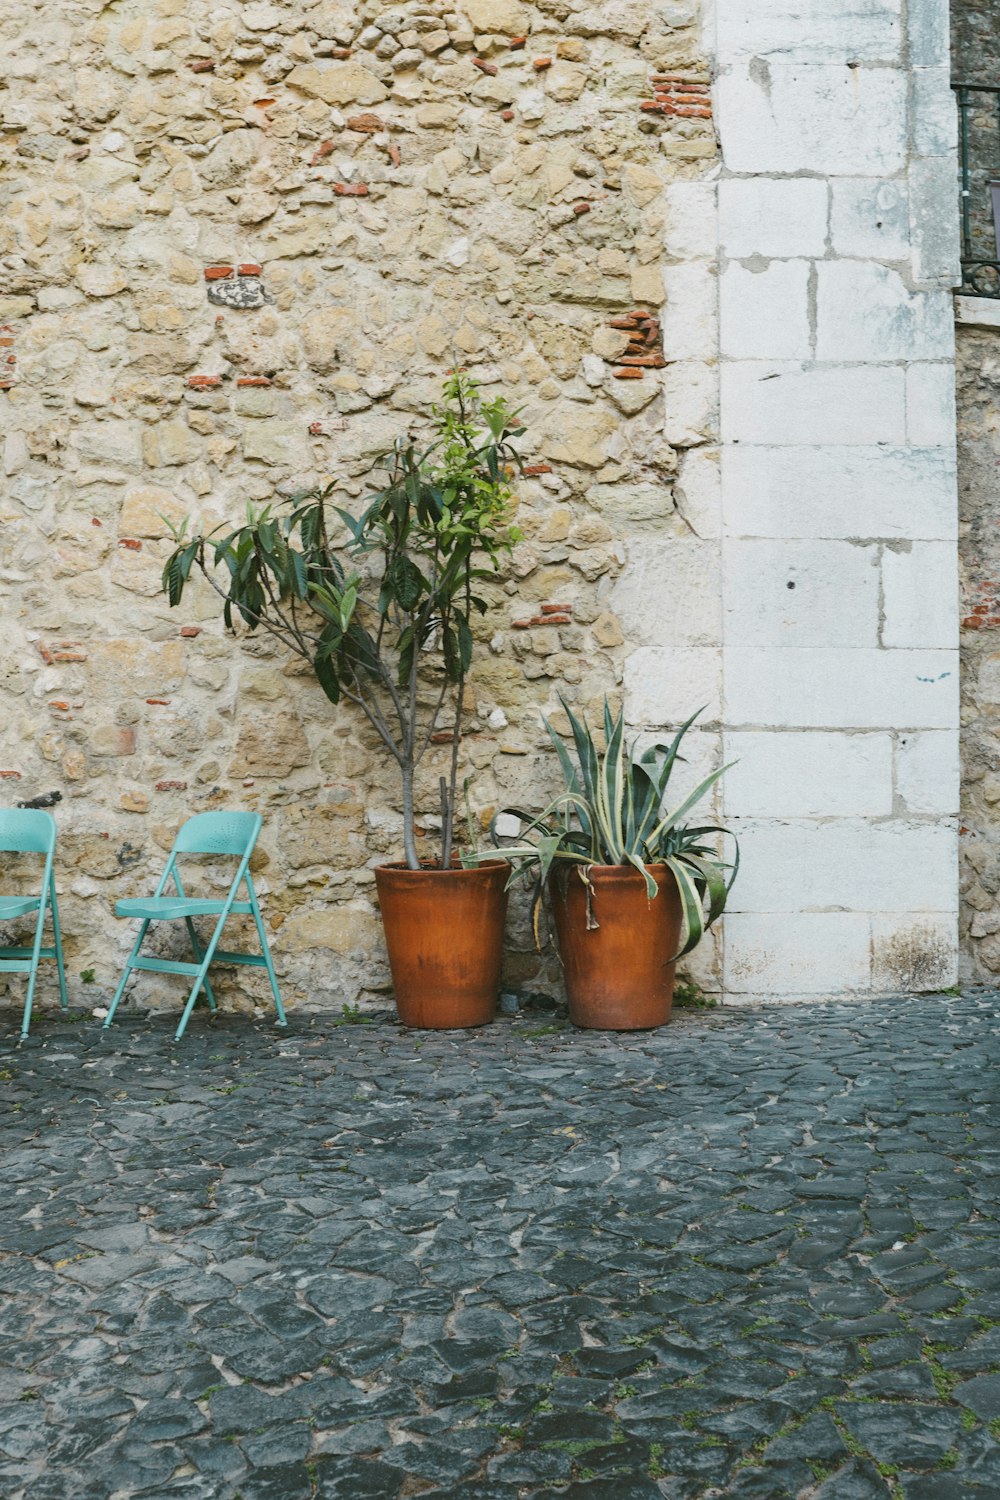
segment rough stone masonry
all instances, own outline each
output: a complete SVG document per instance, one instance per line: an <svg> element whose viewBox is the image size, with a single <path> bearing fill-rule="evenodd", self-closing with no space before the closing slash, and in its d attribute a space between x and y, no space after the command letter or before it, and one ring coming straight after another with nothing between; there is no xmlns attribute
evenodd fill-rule
<svg viewBox="0 0 1000 1500"><path fill-rule="evenodd" d="M1000 376L997 354L1000 302L989 298L961 298L957 342L957 376L962 585L962 652L963 656L961 874L961 920L965 967L974 978L990 978L1000 971L1000 917L996 910L1000 881L1000 757L997 746L997 715L1000 702L1000 652L996 636L1000 620L1000 550L997 539L998 503L996 479L1000 450L997 410ZM952 6L952 50L955 78L961 81L1000 87L1000 14L994 0L959 0ZM969 115L974 194L970 201L974 254L987 260L997 253L988 183L997 150L997 127L992 95L982 94L982 106Z"/></svg>
<svg viewBox="0 0 1000 1500"><path fill-rule="evenodd" d="M716 809L739 828L747 857L722 938L703 946L696 974L730 998L925 989L953 982L957 952L958 641L952 285L956 282L955 132L945 0L720 1L700 13L690 0L466 0L460 5L121 3L39 1L2 17L2 343L4 702L0 768L12 799L62 792L60 873L73 971L110 983L128 937L111 919L113 897L148 883L180 818L199 808L243 803L266 815L259 873L289 1001L339 1005L387 987L370 867L399 848L395 779L355 717L332 713L318 691L265 642L225 640L208 591L173 616L158 593L167 518L210 526L241 518L245 505L329 476L352 505L379 450L426 410L457 360L525 406L530 477L520 487L521 543L484 626L464 756L479 817L508 802L542 805L556 783L538 717L565 696L586 711L621 688L635 729L654 736L706 704L686 775L735 758ZM530 983L541 971L521 914L514 915L508 978ZM421 793L429 827L439 766L430 762Z"/></svg>
<svg viewBox="0 0 1000 1500"><path fill-rule="evenodd" d="M0 9L0 777L5 801L61 791L58 881L74 999L98 1002L113 981L130 936L112 917L114 899L148 887L183 816L217 806L258 808L266 818L257 865L286 1000L338 1006L385 990L388 980L374 902L372 864L397 853L400 821L393 773L351 712L336 712L268 641L226 639L206 588L172 614L157 589L169 542L164 518L207 527L240 519L247 502L333 478L349 506L361 496L374 456L425 413L458 361L525 407L530 477L518 487L523 533L508 582L494 590L468 706L473 714L464 750L476 813L508 802L542 803L555 787L538 711L558 709L558 693L589 711L619 686L627 650L622 618L681 617L693 644L718 648L719 543L700 539L713 476L712 423L691 412L692 370L676 352L714 312L678 292L665 354L660 319L671 184L697 185L718 159L695 0L424 0L395 6L341 1L30 0ZM685 237L715 236L684 207L673 228L671 263L682 277ZM517 918L509 976L525 982L538 971L528 934ZM669 690L648 727L662 727L686 705ZM150 979L139 994L174 1004L172 981ZM423 793L430 814L439 765L427 764ZM642 647L642 625L628 624L628 645ZM703 958L709 982L719 982L716 955Z"/></svg>

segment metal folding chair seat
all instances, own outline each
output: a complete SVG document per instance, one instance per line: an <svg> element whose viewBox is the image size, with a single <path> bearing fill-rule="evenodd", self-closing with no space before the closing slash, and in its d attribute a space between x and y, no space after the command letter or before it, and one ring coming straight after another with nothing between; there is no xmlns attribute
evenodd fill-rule
<svg viewBox="0 0 1000 1500"><path fill-rule="evenodd" d="M263 821L258 814L242 812L216 812L196 815L184 824L178 834L154 896L117 901L117 916L141 919L140 929L103 1027L110 1027L131 973L136 970L190 976L193 983L174 1038L180 1040L202 988L212 1013L218 1007L207 975L213 963L260 967L267 970L280 1026L287 1024L249 864ZM187 898L176 863L180 854L198 854L238 858L239 863L227 895L221 899ZM182 920L186 926L195 962L140 955L140 949L151 922ZM261 955L232 952L219 947L225 923L233 913L252 915L262 950ZM192 918L207 916L218 918L211 935L205 944L199 937ZM164 894L171 880L177 894ZM247 890L245 900L238 895L241 885Z"/></svg>
<svg viewBox="0 0 1000 1500"><path fill-rule="evenodd" d="M37 913L33 943L29 946L0 946L0 973L21 973L29 975L22 1019L21 1040L28 1036L37 976L38 961L42 958L54 958L56 962L62 1010L68 1007L61 935L53 870L56 830L55 820L45 811L27 809L1 809L0 814L0 851L10 853L36 853L46 857L41 890L38 895L0 895L0 924ZM52 915L53 945L43 945L44 927L47 913Z"/></svg>

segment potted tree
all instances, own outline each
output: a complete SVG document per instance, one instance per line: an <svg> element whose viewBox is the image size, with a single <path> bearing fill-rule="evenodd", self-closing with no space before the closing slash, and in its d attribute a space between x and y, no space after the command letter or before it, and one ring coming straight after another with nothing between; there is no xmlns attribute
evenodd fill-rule
<svg viewBox="0 0 1000 1500"><path fill-rule="evenodd" d="M524 432L503 395L484 401L470 376L455 371L446 380L441 403L434 407L429 441L419 448L411 434L397 440L376 471L386 479L357 515L335 503L336 484L248 512L246 523L221 538L174 531L175 548L163 570L163 585L172 606L179 603L193 567L198 569L220 596L226 626L232 630L236 614L251 632L261 627L308 664L331 704L349 703L364 715L400 773L404 858L375 872L399 1016L405 1025L460 1028L487 1023L493 1016L498 986L509 867L502 858L480 860L456 852L456 813L464 689L474 650L473 618L487 609L479 583L498 572L518 533L512 525L512 476L522 464L512 442ZM440 846L422 858L417 842L416 775L429 747L443 740L450 745L447 774L439 779ZM444 714L451 716L446 731L437 730Z"/></svg>
<svg viewBox="0 0 1000 1500"><path fill-rule="evenodd" d="M577 765L551 723L545 722L561 764L567 788L538 816L507 808L504 815L523 824L516 843L501 845L516 874L530 872L536 880L535 911L547 886L572 1021L581 1028L632 1030L660 1026L670 1019L677 959L693 949L724 909L739 863L738 846L731 865L721 861L715 842L726 830L711 824L689 825L684 819L725 771L724 766L703 779L671 809L667 805L668 786L685 736L698 714L685 721L669 745L656 744L639 754L625 742L624 710L613 717L605 700L603 751L585 721L578 720L564 702L575 744Z"/></svg>

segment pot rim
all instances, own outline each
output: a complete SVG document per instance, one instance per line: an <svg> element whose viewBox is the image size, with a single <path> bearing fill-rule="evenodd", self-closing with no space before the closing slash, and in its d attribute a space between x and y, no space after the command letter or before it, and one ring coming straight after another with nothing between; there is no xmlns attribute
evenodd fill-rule
<svg viewBox="0 0 1000 1500"><path fill-rule="evenodd" d="M499 857L490 857L477 862L474 866L463 866L457 863L447 870L431 863L422 863L419 870L413 870L403 861L393 861L374 866L376 873L383 872L413 876L438 875L454 876L459 875L473 876L484 870L494 870L498 867L509 867L509 860Z"/></svg>

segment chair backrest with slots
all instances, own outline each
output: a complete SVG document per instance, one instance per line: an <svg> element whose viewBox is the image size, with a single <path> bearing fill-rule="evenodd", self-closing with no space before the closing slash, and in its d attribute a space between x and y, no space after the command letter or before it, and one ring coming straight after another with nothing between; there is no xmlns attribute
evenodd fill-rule
<svg viewBox="0 0 1000 1500"><path fill-rule="evenodd" d="M0 809L0 852L29 852L50 855L54 848L56 836L56 824L51 815L41 810L25 809Z"/></svg>
<svg viewBox="0 0 1000 1500"><path fill-rule="evenodd" d="M199 814L188 820L178 832L172 853L195 853L233 856L242 858L253 849L262 825L262 818L258 813L218 811Z"/></svg>

